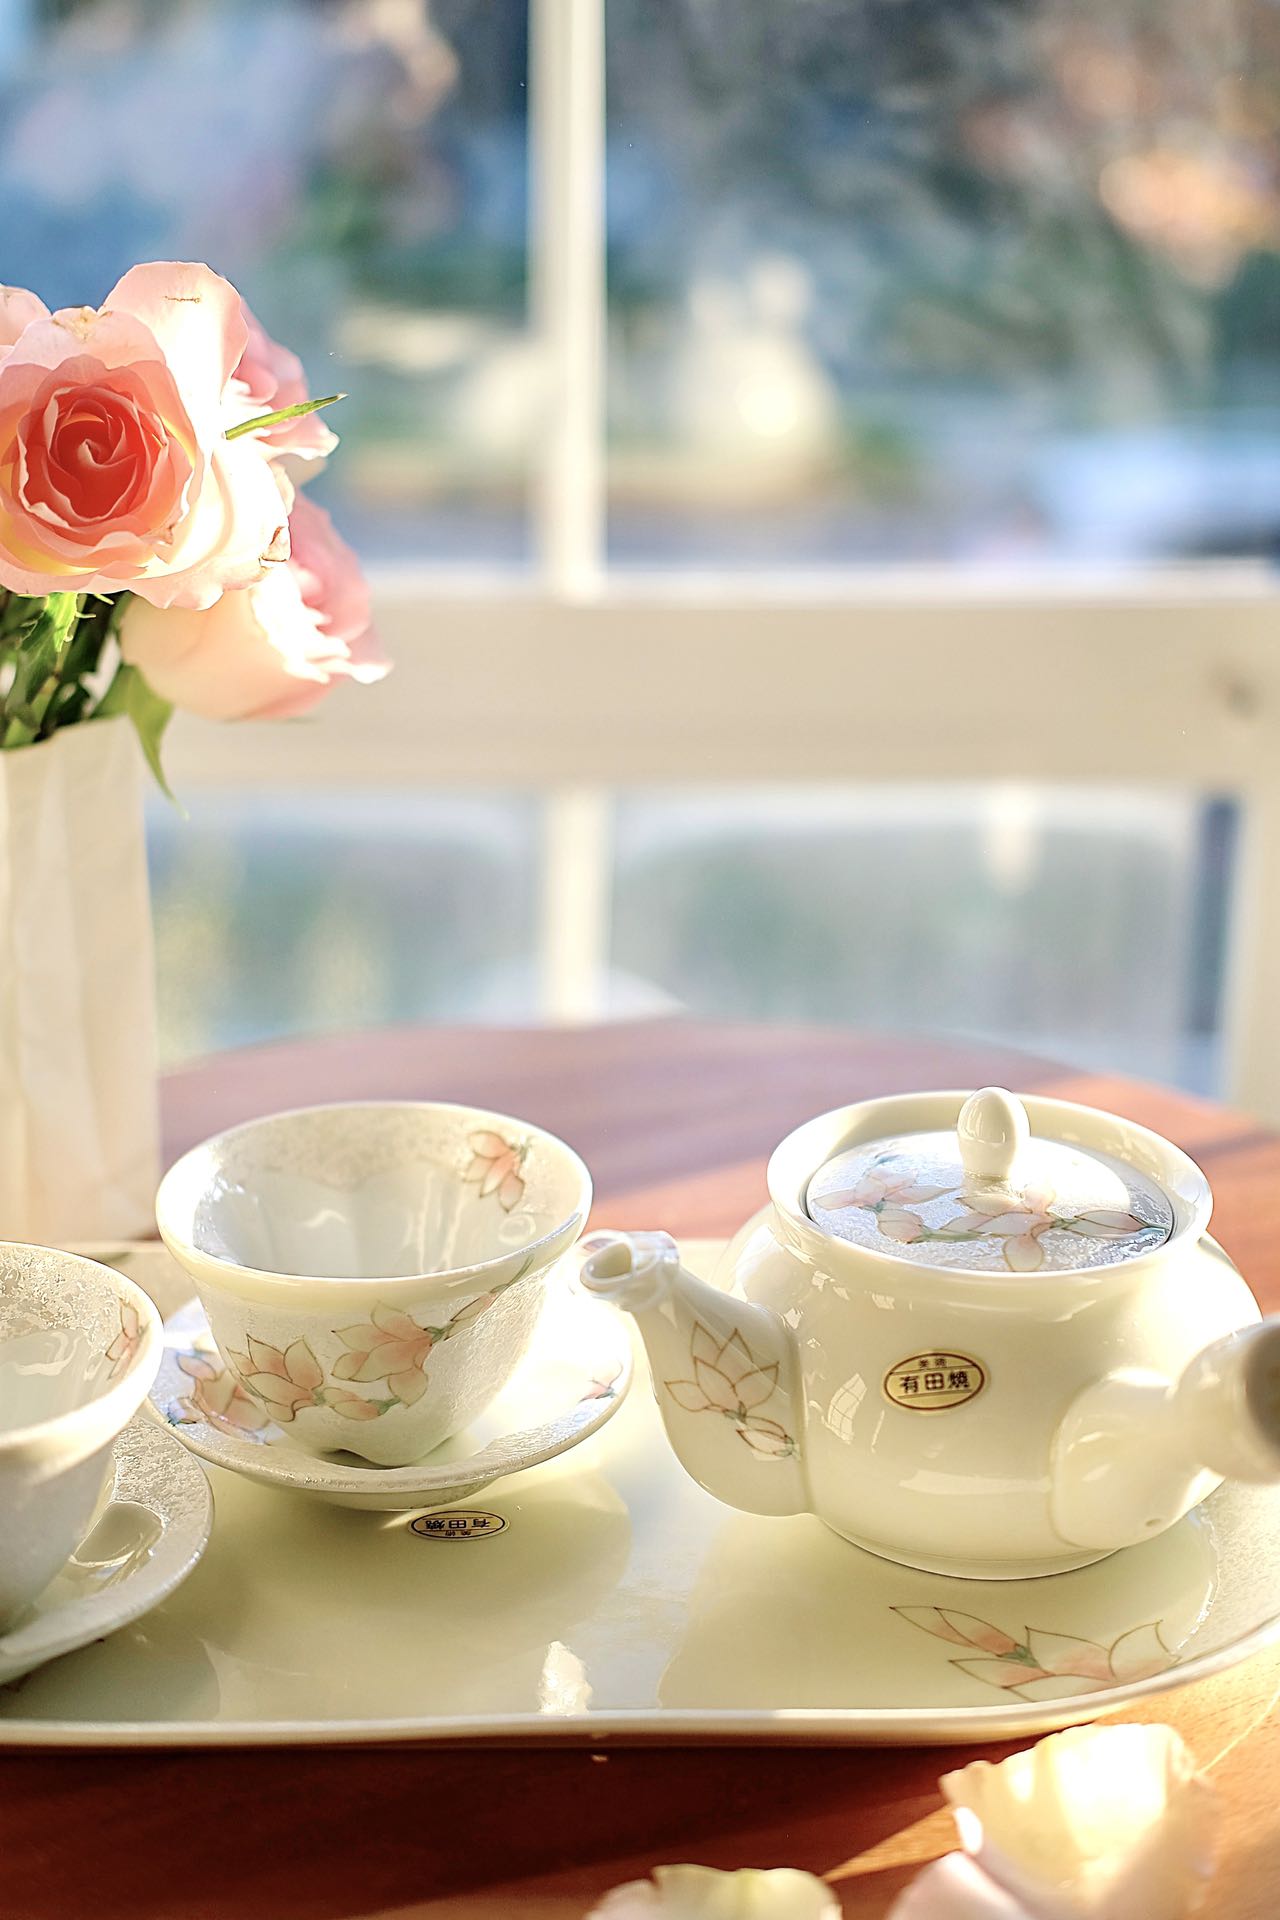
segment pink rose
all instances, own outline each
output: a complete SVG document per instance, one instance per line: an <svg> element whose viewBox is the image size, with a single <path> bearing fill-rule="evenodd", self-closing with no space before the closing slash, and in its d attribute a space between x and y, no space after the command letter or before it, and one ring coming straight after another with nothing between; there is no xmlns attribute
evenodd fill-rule
<svg viewBox="0 0 1280 1920"><path fill-rule="evenodd" d="M67 309L47 316L32 296L12 289L0 314L0 340L25 320L6 351L0 346L0 586L27 596L69 591L109 594L128 589L159 606L211 607L223 591L256 581L288 553L285 519L272 469L253 435L229 442L224 431L235 417L228 388L249 340L237 292L202 264L152 263L127 272L101 309Z"/></svg>
<svg viewBox="0 0 1280 1920"><path fill-rule="evenodd" d="M292 550L289 562L242 592L227 593L209 610L158 609L144 600L131 600L122 621L121 644L124 660L140 669L151 688L164 700L210 719L289 718L316 704L336 677L372 684L390 669L381 657L371 625L368 590L352 550L339 538L326 512L299 495L289 516Z"/></svg>
<svg viewBox="0 0 1280 1920"><path fill-rule="evenodd" d="M0 285L0 364L4 360L25 329L32 321L49 318L49 310L38 297L24 289Z"/></svg>
<svg viewBox="0 0 1280 1920"><path fill-rule="evenodd" d="M233 388L240 411L238 417L247 420L303 402L311 397L301 361L267 334L243 300L242 313L248 329L248 343L233 375ZM292 456L302 460L314 460L328 455L339 442L318 412L280 423L255 436L270 457Z"/></svg>

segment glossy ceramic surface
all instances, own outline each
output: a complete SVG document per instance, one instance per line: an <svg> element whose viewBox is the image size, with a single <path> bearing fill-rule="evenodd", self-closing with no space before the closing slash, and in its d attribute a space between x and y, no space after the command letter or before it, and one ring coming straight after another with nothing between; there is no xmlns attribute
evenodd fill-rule
<svg viewBox="0 0 1280 1920"><path fill-rule="evenodd" d="M343 1449L384 1467L414 1463L475 1418L506 1383L526 1348L544 1302L546 1272L579 1236L590 1202L590 1179L579 1157L553 1136L503 1114L438 1103L357 1103L305 1109L256 1121L218 1136L177 1161L161 1184L155 1209L161 1236L191 1277L221 1351L244 1392L290 1432L298 1448L316 1456Z"/></svg>
<svg viewBox="0 0 1280 1920"><path fill-rule="evenodd" d="M558 1287L513 1378L471 1426L417 1465L380 1470L348 1454L318 1459L295 1446L290 1427L278 1425L246 1394L217 1351L203 1311L195 1301L165 1321L165 1351L150 1399L151 1408L199 1458L285 1492L309 1495L341 1505L386 1511L425 1510L476 1496L492 1482L546 1461L581 1443L613 1417L630 1387L633 1369L630 1341L617 1315L576 1293Z"/></svg>
<svg viewBox="0 0 1280 1920"><path fill-rule="evenodd" d="M0 1247L0 1626L13 1623L64 1563L87 1529L107 1476L111 1444L143 1400L160 1359L159 1321L150 1300L121 1275L74 1254L22 1244L2 1243Z"/></svg>
<svg viewBox="0 0 1280 1920"><path fill-rule="evenodd" d="M1035 1582L973 1583L905 1569L848 1546L809 1515L774 1521L733 1512L697 1488L665 1445L651 1397L637 1391L590 1444L488 1490L480 1507L425 1516L431 1531L415 1532L413 1515L391 1517L280 1497L271 1489L212 1468L219 1522L202 1565L150 1618L0 1694L0 1742L115 1746L506 1738L519 1741L698 1740L917 1742L1019 1738L1119 1708L1170 1685L1229 1667L1280 1632L1280 1496L1273 1489L1225 1488L1162 1536L1095 1567ZM131 1255L128 1268L174 1308L187 1285L156 1249ZM722 1249L694 1242L689 1257L714 1268Z"/></svg>
<svg viewBox="0 0 1280 1920"><path fill-rule="evenodd" d="M679 1457L702 1486L743 1511L780 1515L811 1512L847 1540L910 1566L982 1580L1057 1574L1153 1536L1173 1524L1224 1478L1280 1480L1280 1317L1264 1322L1243 1277L1205 1234L1212 1199L1202 1171L1173 1145L1110 1114L1043 1098L1016 1099L991 1088L980 1094L916 1094L860 1103L807 1122L774 1151L768 1175L771 1204L745 1225L711 1277L693 1272L665 1234L631 1234L588 1250L582 1284L637 1315L666 1431ZM885 1142L926 1140L930 1154L949 1129L959 1193L937 1193L918 1152L890 1193ZM1022 1168L1047 1156L1077 1183L1061 1215L1044 1194L1019 1188ZM816 1167L827 1212L861 1221L855 1237L825 1231L809 1211ZM1000 1139L964 1137L973 1110L1006 1118ZM1062 1266L1062 1245L1080 1247L1078 1264ZM828 1191L832 1163L849 1188ZM969 1164L973 1144L986 1156L981 1173Z"/></svg>
<svg viewBox="0 0 1280 1920"><path fill-rule="evenodd" d="M62 1655L93 1643L146 1614L185 1580L203 1552L212 1528L213 1504L206 1475L178 1444L149 1419L139 1415L117 1439L111 1451L108 1484L88 1534L19 1622L0 1636L0 1688Z"/></svg>

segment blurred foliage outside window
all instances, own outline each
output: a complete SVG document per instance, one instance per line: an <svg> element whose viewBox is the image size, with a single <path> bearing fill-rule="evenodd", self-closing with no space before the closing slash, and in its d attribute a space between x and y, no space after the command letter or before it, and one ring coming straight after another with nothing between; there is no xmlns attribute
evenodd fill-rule
<svg viewBox="0 0 1280 1920"><path fill-rule="evenodd" d="M1280 8L1258 0L607 0L609 545L618 566L934 562L1024 567L1274 555L1280 514ZM268 327L300 351L317 385L346 387L342 457L318 485L366 559L523 568L529 561L526 485L544 402L528 323L527 17L524 0L6 0L0 14L0 279L34 286L53 304L96 300L139 257L204 257L239 284ZM622 806L607 1000L616 1012L679 1004L706 1013L957 1027L1212 1085L1230 812L1189 799L1087 801L1048 794L910 798L852 791L842 796L654 796ZM423 795L392 798L192 796L189 824L157 811L152 839L169 1057L278 1032L406 1018L536 1016L536 841L526 800Z"/></svg>

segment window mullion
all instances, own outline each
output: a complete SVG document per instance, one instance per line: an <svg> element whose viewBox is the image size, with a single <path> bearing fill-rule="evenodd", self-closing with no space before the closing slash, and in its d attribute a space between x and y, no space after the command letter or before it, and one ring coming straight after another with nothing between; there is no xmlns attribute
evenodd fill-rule
<svg viewBox="0 0 1280 1920"><path fill-rule="evenodd" d="M531 0L530 141L531 182L530 235L533 320L545 361L544 411L532 478L534 540L542 579L551 595L569 599L589 598L601 583L604 546L605 131L604 0Z"/></svg>

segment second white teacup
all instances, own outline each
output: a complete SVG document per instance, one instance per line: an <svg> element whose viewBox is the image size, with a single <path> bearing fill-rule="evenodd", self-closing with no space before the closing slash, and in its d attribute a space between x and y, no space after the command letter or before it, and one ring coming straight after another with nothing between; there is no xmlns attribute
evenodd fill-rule
<svg viewBox="0 0 1280 1920"><path fill-rule="evenodd" d="M524 1353L543 1303L547 1271L579 1238L591 1204L591 1177L578 1155L553 1135L503 1114L441 1102L339 1103L270 1116L223 1133L179 1159L160 1184L156 1208L160 1236L194 1282L219 1349L237 1379L236 1398L213 1412L250 1435L271 1420L286 1424L295 1443L316 1455L347 1450L381 1466L411 1464L469 1423L504 1386Z"/></svg>
<svg viewBox="0 0 1280 1920"><path fill-rule="evenodd" d="M112 1443L138 1410L155 1377L163 1347L159 1317L148 1296L121 1274L78 1255L33 1245L0 1242L0 1632L46 1587L89 1529L112 1467Z"/></svg>

